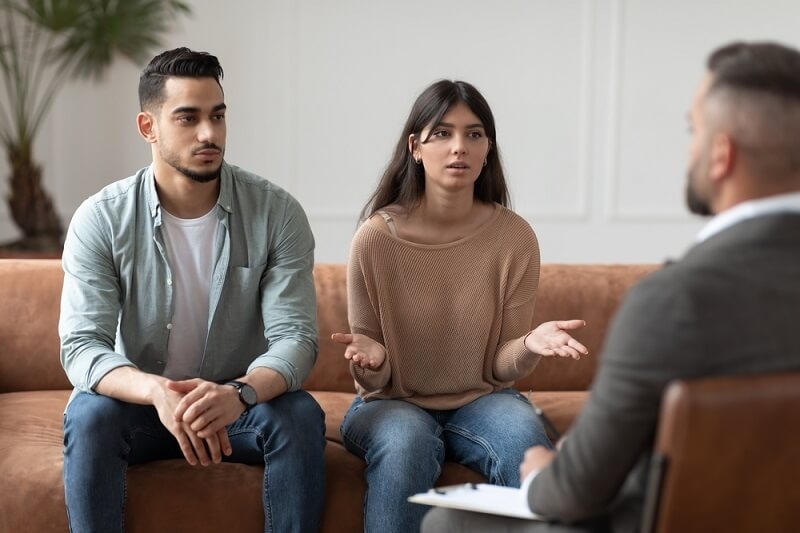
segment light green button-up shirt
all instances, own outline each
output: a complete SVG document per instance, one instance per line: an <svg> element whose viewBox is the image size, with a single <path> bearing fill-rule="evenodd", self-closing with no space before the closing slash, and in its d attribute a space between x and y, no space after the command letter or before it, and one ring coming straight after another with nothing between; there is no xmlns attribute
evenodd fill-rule
<svg viewBox="0 0 800 533"><path fill-rule="evenodd" d="M318 352L315 291L312 274L314 239L305 214L298 202L284 190L262 178L231 165L223 164L216 211L219 221L209 298L208 336L198 376L219 383L242 375L258 367L272 368L284 377L290 391L299 389L314 363ZM126 364L160 376L165 367L174 305L173 271L181 266L168 264L162 233L162 214L151 166L133 176L110 185L81 204L69 225L63 253L64 282L59 325L62 364L76 392L91 392L108 372Z"/></svg>

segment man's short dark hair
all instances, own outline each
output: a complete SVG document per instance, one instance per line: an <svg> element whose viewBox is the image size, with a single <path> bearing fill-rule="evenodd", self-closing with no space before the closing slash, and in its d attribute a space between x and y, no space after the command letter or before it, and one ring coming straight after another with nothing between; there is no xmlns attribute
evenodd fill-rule
<svg viewBox="0 0 800 533"><path fill-rule="evenodd" d="M707 65L711 75L711 83L706 98L706 109L714 118L708 120L719 127L723 127L733 138L739 151L746 159L750 169L765 180L796 180L800 175L800 51L774 42L735 42L719 48L710 55Z"/></svg>
<svg viewBox="0 0 800 533"><path fill-rule="evenodd" d="M223 70L217 58L209 53L193 51L185 47L182 47L166 51L154 57L141 73L139 84L139 98L141 110L152 109L161 105L164 100L164 93L163 88L168 77L208 78L213 78L219 85L223 75Z"/></svg>
<svg viewBox="0 0 800 533"><path fill-rule="evenodd" d="M800 51L774 42L735 42L716 49L710 56L707 65L713 76L711 91L720 88L726 88L759 91L794 100L800 101Z"/></svg>

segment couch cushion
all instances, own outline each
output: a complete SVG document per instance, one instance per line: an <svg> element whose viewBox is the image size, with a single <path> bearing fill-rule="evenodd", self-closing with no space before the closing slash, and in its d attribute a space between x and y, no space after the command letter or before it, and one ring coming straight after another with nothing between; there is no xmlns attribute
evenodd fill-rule
<svg viewBox="0 0 800 533"><path fill-rule="evenodd" d="M37 531L67 531L62 477L63 413L69 395L69 391L40 391L36 392L20 392L0 394L0 470L2 477L0 488L0 532Z"/></svg>
<svg viewBox="0 0 800 533"><path fill-rule="evenodd" d="M126 530L133 533L148 533L154 531L260 531L263 523L260 496L263 466L225 463L208 467L192 467L182 460L165 460L134 466L129 469L127 481ZM0 393L0 470L3 474L3 482L0 486L0 531L64 532L67 528L62 476L63 460L63 411L69 395L68 391ZM326 473L326 501L322 530L328 532L362 531L362 499L366 486L363 461L351 454L340 444L338 430L343 415L352 398L352 393L314 393L324 410L332 414L327 419L329 439L325 451ZM482 476L458 464L446 463L438 485L485 481Z"/></svg>

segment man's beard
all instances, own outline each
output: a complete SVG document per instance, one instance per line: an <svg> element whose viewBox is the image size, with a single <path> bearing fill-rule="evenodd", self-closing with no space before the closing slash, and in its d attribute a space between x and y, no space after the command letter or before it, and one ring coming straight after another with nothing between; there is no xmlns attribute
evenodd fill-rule
<svg viewBox="0 0 800 533"><path fill-rule="evenodd" d="M179 157L172 153L162 151L162 156L165 161L176 170L188 178L198 183L207 183L219 178L222 162L215 168L210 170L198 171L192 170L181 165L179 161ZM219 150L224 159L224 150L213 144L203 145L202 149L210 148Z"/></svg>
<svg viewBox="0 0 800 533"><path fill-rule="evenodd" d="M694 214L707 217L713 215L708 201L702 199L692 186L691 179L689 177L686 188L686 203L690 212Z"/></svg>
<svg viewBox="0 0 800 533"><path fill-rule="evenodd" d="M689 169L687 173L687 181L685 194L687 207L691 213L705 217L713 215L708 199L702 197L698 191L696 184L700 181L700 177L707 169L702 159L694 163Z"/></svg>
<svg viewBox="0 0 800 533"><path fill-rule="evenodd" d="M192 180L198 183L207 183L218 178L219 176L222 163L215 169L206 171L194 171L179 165L172 164L173 168Z"/></svg>

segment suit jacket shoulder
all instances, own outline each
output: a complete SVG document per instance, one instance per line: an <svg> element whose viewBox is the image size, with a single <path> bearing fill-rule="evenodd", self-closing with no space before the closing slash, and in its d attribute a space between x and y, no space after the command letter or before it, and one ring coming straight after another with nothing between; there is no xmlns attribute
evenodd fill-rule
<svg viewBox="0 0 800 533"><path fill-rule="evenodd" d="M800 215L779 215L754 218L727 229L691 249L684 259L649 276L629 292L611 324L589 398L556 460L539 474L532 484L528 499L536 513L569 523L607 513L636 464L651 451L661 399L666 384L673 379L800 369L800 342L794 332L800 311Z"/></svg>

